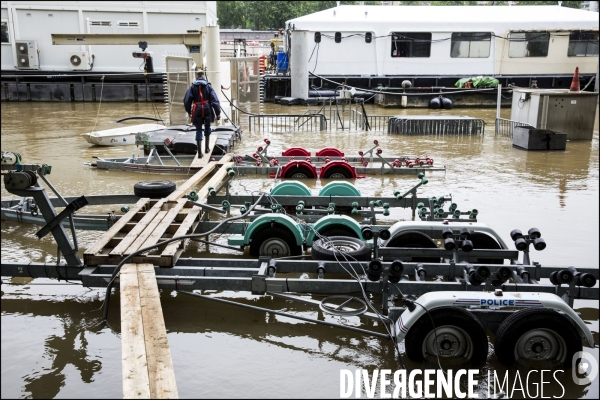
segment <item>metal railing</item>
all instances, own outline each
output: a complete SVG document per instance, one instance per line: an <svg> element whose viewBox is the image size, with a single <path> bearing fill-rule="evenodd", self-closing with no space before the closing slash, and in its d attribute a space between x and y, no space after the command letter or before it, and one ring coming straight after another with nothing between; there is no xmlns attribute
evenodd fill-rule
<svg viewBox="0 0 600 400"><path fill-rule="evenodd" d="M382 132L387 130L388 122L390 116L382 115L368 115L366 116L360 111L352 109L351 112L351 119L357 129L365 130L378 131L382 131Z"/></svg>
<svg viewBox="0 0 600 400"><path fill-rule="evenodd" d="M320 114L288 115L290 114L266 114L262 115L248 115L248 126L250 131L259 131L267 133L305 132L312 131L322 131L327 130L327 121L324 115Z"/></svg>
<svg viewBox="0 0 600 400"><path fill-rule="evenodd" d="M460 118L439 118L391 117L389 119L387 132L404 135L484 135L485 123L483 119L472 118L468 117Z"/></svg>
<svg viewBox="0 0 600 400"><path fill-rule="evenodd" d="M496 118L495 125L495 135L499 136L503 136L512 138L514 129L516 127L522 126L527 127L534 127L526 123L515 121L508 119L500 118Z"/></svg>

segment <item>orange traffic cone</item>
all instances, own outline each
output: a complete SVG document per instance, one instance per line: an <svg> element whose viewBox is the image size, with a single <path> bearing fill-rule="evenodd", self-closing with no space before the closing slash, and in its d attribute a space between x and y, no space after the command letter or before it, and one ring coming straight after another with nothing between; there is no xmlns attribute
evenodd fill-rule
<svg viewBox="0 0 600 400"><path fill-rule="evenodd" d="M580 92L580 86L579 73L579 69L577 66L573 77L569 92L573 92L578 93Z"/></svg>

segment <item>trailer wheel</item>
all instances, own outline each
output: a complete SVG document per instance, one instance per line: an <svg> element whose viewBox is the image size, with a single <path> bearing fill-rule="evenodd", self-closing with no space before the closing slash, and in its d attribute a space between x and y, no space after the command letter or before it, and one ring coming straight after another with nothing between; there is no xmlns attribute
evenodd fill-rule
<svg viewBox="0 0 600 400"><path fill-rule="evenodd" d="M150 180L138 182L134 186L134 194L139 197L158 198L162 198L166 197L170 194L175 191L176 185L174 182L166 180Z"/></svg>
<svg viewBox="0 0 600 400"><path fill-rule="evenodd" d="M280 257L302 255L302 247L297 245L295 237L288 229L280 227L268 227L257 232L251 239L249 252L251 256L261 256Z"/></svg>
<svg viewBox="0 0 600 400"><path fill-rule="evenodd" d="M330 227L332 228L327 228L318 233L322 236L330 237L335 236L344 236L349 237L358 238L358 235L352 230L348 228L342 227Z"/></svg>
<svg viewBox="0 0 600 400"><path fill-rule="evenodd" d="M472 243L475 250L481 249L492 250L500 249L502 248L498 242L491 236L485 233L479 232L473 232L470 237ZM504 259L480 258L476 261L481 264L504 264Z"/></svg>
<svg viewBox="0 0 600 400"><path fill-rule="evenodd" d="M486 361L488 353L488 339L484 328L479 320L471 313L461 308L455 307L438 307L421 316L409 330L405 339L406 354L413 361L427 360L433 362L437 362L437 354L444 363L465 363L469 362L474 365L482 364Z"/></svg>
<svg viewBox="0 0 600 400"><path fill-rule="evenodd" d="M318 260L328 261L345 260L344 255L350 260L367 261L371 260L371 249L369 245L357 238L345 236L331 236L326 239L320 239L313 242L311 253L313 259Z"/></svg>
<svg viewBox="0 0 600 400"><path fill-rule="evenodd" d="M385 247L417 248L437 248L437 246L431 237L419 231L405 231L395 235L389 240ZM412 261L416 262L435 263L439 263L441 258L433 257L413 257Z"/></svg>
<svg viewBox="0 0 600 400"><path fill-rule="evenodd" d="M352 175L350 171L346 168L339 166L335 166L326 170L325 174L324 174L323 178L340 179L347 179L352 178Z"/></svg>
<svg viewBox="0 0 600 400"><path fill-rule="evenodd" d="M300 166L298 167L293 167L286 171L284 178L301 179L311 179L315 178L313 172L309 169L305 167Z"/></svg>
<svg viewBox="0 0 600 400"><path fill-rule="evenodd" d="M519 311L506 318L497 331L495 341L495 352L498 360L507 365L511 365L517 362L524 364L557 364L570 369L573 355L577 352L582 350L582 342L577 330L568 318L551 309L544 309L532 308Z"/></svg>

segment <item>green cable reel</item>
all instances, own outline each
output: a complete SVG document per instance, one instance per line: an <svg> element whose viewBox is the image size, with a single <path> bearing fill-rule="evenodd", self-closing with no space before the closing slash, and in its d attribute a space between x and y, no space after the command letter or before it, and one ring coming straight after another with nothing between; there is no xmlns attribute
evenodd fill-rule
<svg viewBox="0 0 600 400"><path fill-rule="evenodd" d="M122 207L121 208L121 212L124 212L125 213L129 211L130 209L131 208L127 205Z"/></svg>
<svg viewBox="0 0 600 400"><path fill-rule="evenodd" d="M358 202L352 202L351 206L352 206L351 214L358 214Z"/></svg>
<svg viewBox="0 0 600 400"><path fill-rule="evenodd" d="M231 205L229 201L227 200L223 200L221 203L223 209L225 210L229 210L231 207Z"/></svg>

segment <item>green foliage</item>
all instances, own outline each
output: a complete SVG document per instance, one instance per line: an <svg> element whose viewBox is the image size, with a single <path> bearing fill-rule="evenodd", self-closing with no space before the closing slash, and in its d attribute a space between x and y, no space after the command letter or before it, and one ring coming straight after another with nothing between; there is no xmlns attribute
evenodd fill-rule
<svg viewBox="0 0 600 400"><path fill-rule="evenodd" d="M516 0L515 5L558 5L558 1L517 1ZM566 7L580 9L582 6L582 1L562 1L562 7Z"/></svg>
<svg viewBox="0 0 600 400"><path fill-rule="evenodd" d="M217 1L217 14L220 26L224 28L242 28L258 30L263 30L284 28L286 21L306 15L331 8L336 7L337 1L226 1ZM356 5L359 1L340 1L341 5ZM381 1L365 1L364 5L381 5Z"/></svg>

